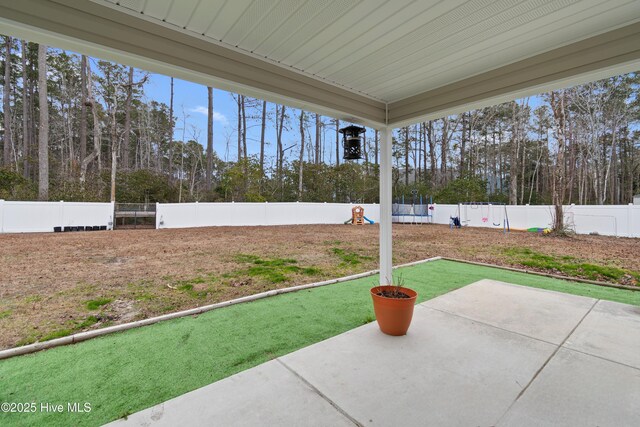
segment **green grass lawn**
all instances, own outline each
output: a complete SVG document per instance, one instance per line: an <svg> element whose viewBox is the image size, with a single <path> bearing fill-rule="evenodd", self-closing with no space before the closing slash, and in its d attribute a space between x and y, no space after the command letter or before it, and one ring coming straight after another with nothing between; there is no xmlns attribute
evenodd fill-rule
<svg viewBox="0 0 640 427"><path fill-rule="evenodd" d="M91 403L91 412L82 414L58 413L9 414L0 412L0 425L99 425L130 414L259 364L372 321L374 317L368 289L377 283L377 276L278 296L216 310L194 317L183 318L106 336L75 345L62 347L38 353L0 361L0 402L45 402L65 405L69 402ZM419 292L419 303L484 278L636 305L640 305L640 292L621 290L448 261L437 261L400 269L395 272L404 278L406 284Z"/></svg>

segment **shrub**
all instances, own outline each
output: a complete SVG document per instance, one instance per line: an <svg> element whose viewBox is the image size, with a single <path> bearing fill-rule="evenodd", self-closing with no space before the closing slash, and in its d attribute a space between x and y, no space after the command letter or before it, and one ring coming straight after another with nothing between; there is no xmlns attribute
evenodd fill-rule
<svg viewBox="0 0 640 427"><path fill-rule="evenodd" d="M0 199L11 200L33 200L37 198L37 190L34 184L29 181L16 172L6 169L0 169Z"/></svg>

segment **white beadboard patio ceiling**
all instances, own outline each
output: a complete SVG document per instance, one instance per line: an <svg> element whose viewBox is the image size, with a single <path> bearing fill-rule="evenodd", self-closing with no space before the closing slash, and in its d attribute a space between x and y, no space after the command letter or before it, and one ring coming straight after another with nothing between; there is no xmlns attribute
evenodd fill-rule
<svg viewBox="0 0 640 427"><path fill-rule="evenodd" d="M268 100L271 93L304 102L305 106L376 123L400 123L522 93L560 83L577 82L576 78L592 78L640 68L640 0L201 0L92 0L93 7L80 6L81 2L66 0L22 0L18 2L0 0L0 4L11 3L53 4L126 24L140 22L141 31L153 24L164 39L178 40L177 33L244 56L255 64L264 63L270 72L281 70L298 75L313 87L317 81L335 97L339 91L348 93L349 100L335 100L346 108L302 94L298 97L266 82L260 89ZM109 42L105 36L93 37L89 33L87 41L145 57L143 50ZM37 21L35 26L69 37L79 37L81 33ZM228 89L235 89L233 76L218 75L212 70L210 74L231 83ZM17 19L12 14L8 19L34 25L34 21ZM367 105L361 109L351 108L351 101ZM239 91L252 84L237 80ZM174 65L197 70L185 61ZM146 41L137 35L138 45L143 47ZM95 30L83 29L90 33L99 33L98 24Z"/></svg>
<svg viewBox="0 0 640 427"><path fill-rule="evenodd" d="M177 29L206 37L213 42L238 49L356 92L387 102L398 101L412 95L442 86L636 21L640 15L640 0L333 0L131 0L125 1L107 0L115 6L173 26Z"/></svg>

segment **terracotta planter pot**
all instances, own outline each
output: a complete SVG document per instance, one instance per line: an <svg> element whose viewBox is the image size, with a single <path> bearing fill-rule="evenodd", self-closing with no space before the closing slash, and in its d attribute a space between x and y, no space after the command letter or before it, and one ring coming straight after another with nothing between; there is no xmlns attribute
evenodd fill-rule
<svg viewBox="0 0 640 427"><path fill-rule="evenodd" d="M418 293L408 288L401 287L400 290L411 298L390 298L377 295L377 293L386 290L392 290L396 286L378 286L371 289L371 291L376 319L382 332L389 335L400 336L406 334L411 322L415 303Z"/></svg>

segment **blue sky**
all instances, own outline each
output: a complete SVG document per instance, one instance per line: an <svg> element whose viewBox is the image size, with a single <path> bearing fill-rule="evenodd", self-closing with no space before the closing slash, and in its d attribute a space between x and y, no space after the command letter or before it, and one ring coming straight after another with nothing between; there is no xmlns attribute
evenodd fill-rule
<svg viewBox="0 0 640 427"><path fill-rule="evenodd" d="M206 146L207 114L207 106L208 102L207 87L202 85L193 83L178 79L174 79L174 115L176 119L174 134L174 139L178 140L187 139L194 139L194 133L200 143ZM235 131L235 124L237 120L237 105L231 93L214 88L214 123L213 136L214 150L224 159L228 137L230 143L229 158L234 159L233 155L236 151L237 135ZM150 78L145 87L145 94L150 100L154 100L170 105L170 77L158 74L151 74ZM252 145L247 151L254 152L256 148Z"/></svg>
<svg viewBox="0 0 640 427"><path fill-rule="evenodd" d="M192 138L190 127L195 126L201 130L201 142L206 143L207 115L207 107L208 99L206 86L193 83L178 79L174 79L174 115L176 119L174 138L181 140L186 114L186 121L187 127L186 138ZM231 121L237 120L236 115L237 107L230 93L214 88L214 144L218 145L224 142L223 133L231 125ZM170 105L170 77L158 74L151 74L149 81L145 86L145 94L149 99Z"/></svg>

